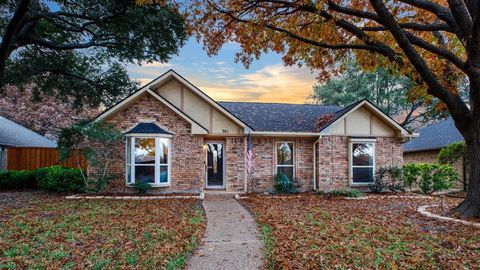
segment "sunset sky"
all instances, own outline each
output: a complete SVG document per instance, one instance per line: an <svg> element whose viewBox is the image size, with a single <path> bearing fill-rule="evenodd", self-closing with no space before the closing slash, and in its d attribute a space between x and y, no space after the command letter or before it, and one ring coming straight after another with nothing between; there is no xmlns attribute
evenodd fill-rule
<svg viewBox="0 0 480 270"><path fill-rule="evenodd" d="M263 54L260 60L256 61L247 69L240 63L234 63L235 53L241 51L237 44L227 44L216 56L208 57L201 44L192 39L180 50L179 56L173 56L169 63L153 63L140 66L132 65L127 66L130 76L144 84L168 70L172 68L217 101L247 101L293 103L305 103L312 90L316 75L306 68L290 67L286 66L282 63L281 56L274 53Z"/></svg>

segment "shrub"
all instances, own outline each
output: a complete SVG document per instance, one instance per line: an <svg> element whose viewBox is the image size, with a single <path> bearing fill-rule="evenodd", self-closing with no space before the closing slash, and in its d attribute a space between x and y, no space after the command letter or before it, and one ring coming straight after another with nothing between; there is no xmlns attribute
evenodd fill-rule
<svg viewBox="0 0 480 270"><path fill-rule="evenodd" d="M327 196L338 197L347 197L356 198L364 196L364 194L362 191L355 189L335 189L337 190L325 191L319 191L319 193Z"/></svg>
<svg viewBox="0 0 480 270"><path fill-rule="evenodd" d="M9 171L0 173L0 189L14 189L31 188L35 187L35 176L34 171L20 170L18 171Z"/></svg>
<svg viewBox="0 0 480 270"><path fill-rule="evenodd" d="M458 175L451 165L447 165L424 163L420 163L418 164L408 164L404 165L404 177L405 181L410 187L414 184L417 184L423 194L431 194L434 192L448 189L454 186L454 182L458 180Z"/></svg>
<svg viewBox="0 0 480 270"><path fill-rule="evenodd" d="M374 192L383 192L387 191L396 192L400 192L404 190L404 185L402 173L402 168L391 166L393 167L382 167L377 170L375 174L373 184L369 185L370 190Z"/></svg>
<svg viewBox="0 0 480 270"><path fill-rule="evenodd" d="M79 192L84 191L84 185L81 173L79 169L71 168L64 168L57 165L52 167L44 168L36 173L37 177L38 184L43 190L53 192Z"/></svg>
<svg viewBox="0 0 480 270"><path fill-rule="evenodd" d="M275 180L274 186L276 193L293 193L297 191L296 186L295 188L294 180L289 178L286 174L280 173L279 173L275 176L274 180Z"/></svg>
<svg viewBox="0 0 480 270"><path fill-rule="evenodd" d="M148 183L144 181L138 181L133 184L133 188L137 193L141 194L145 194L151 189L151 185Z"/></svg>

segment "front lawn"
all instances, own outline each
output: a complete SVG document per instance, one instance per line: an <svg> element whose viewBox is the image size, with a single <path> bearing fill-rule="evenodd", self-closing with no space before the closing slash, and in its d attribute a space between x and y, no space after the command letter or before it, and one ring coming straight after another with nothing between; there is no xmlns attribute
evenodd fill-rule
<svg viewBox="0 0 480 270"><path fill-rule="evenodd" d="M421 205L439 203L437 199L387 198L376 197L363 200L349 200L342 198L326 198L313 194L306 194L299 197L277 198L252 197L241 201L254 215L261 228L265 243L265 268L270 269L478 269L480 265L480 230L473 227L435 220L422 216L416 212L416 208Z"/></svg>
<svg viewBox="0 0 480 270"><path fill-rule="evenodd" d="M105 269L131 268L146 269L156 269L164 267L168 269L182 268L188 255L200 241L205 228L205 216L200 201L195 199L171 199L138 201L102 200L67 200L61 197L36 192L24 193L0 193L1 200L0 213L0 269L22 269L26 268L41 269L45 268L56 269Z"/></svg>

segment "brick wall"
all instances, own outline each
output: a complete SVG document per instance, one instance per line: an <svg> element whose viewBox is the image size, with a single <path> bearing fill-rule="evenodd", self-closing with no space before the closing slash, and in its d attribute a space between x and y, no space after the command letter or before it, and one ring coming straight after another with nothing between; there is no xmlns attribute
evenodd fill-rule
<svg viewBox="0 0 480 270"><path fill-rule="evenodd" d="M244 191L245 181L245 137L227 137L225 142L226 152L226 191L235 191L242 192Z"/></svg>
<svg viewBox="0 0 480 270"><path fill-rule="evenodd" d="M317 146L317 181L319 190L341 189L349 187L349 148L349 138L345 136L323 136ZM375 168L386 166L401 166L403 163L403 149L401 143L401 139L395 138L382 138L376 138L375 149Z"/></svg>
<svg viewBox="0 0 480 270"><path fill-rule="evenodd" d="M276 173L276 142L280 142L285 141L294 142L295 166L295 177L299 186L299 191L305 191L313 189L313 139L295 138L253 138L253 158L254 173L248 177L248 190L255 192L274 191L274 177Z"/></svg>
<svg viewBox="0 0 480 270"><path fill-rule="evenodd" d="M174 191L195 192L200 190L204 185L204 178L205 172L204 163L203 140L203 136L195 136L191 134L191 125L181 117L150 95L146 94L132 105L109 117L105 122L109 123L123 132L127 131L136 125L143 119L152 119L175 134L171 142L171 187L167 188L154 188L158 192L167 192ZM123 154L119 159L114 162L112 167L111 172L120 175L116 180L109 183L108 191L131 191L131 189L125 187L125 154ZM125 141L116 146L120 153L125 153Z"/></svg>

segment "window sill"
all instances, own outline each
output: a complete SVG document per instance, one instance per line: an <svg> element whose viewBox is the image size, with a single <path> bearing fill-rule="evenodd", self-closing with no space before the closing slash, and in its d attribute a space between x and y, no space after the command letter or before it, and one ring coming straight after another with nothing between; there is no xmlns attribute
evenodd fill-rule
<svg viewBox="0 0 480 270"><path fill-rule="evenodd" d="M359 186L368 186L373 184L373 182L366 182L364 183L350 183L349 186L354 186L352 187Z"/></svg>
<svg viewBox="0 0 480 270"><path fill-rule="evenodd" d="M172 185L169 183L167 184L150 184L151 187L154 188L170 187ZM126 184L127 187L129 187L133 188L134 184Z"/></svg>

